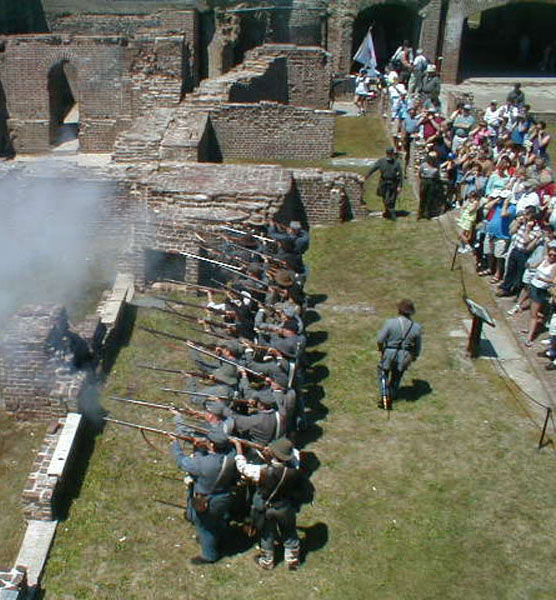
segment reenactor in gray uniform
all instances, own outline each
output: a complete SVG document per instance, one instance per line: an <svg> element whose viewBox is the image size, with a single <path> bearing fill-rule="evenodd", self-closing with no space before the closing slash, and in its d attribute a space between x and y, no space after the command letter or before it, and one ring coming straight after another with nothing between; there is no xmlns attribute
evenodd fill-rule
<svg viewBox="0 0 556 600"><path fill-rule="evenodd" d="M193 566L216 562L221 556L220 545L228 527L229 513L232 501L232 489L236 482L237 476L233 451L230 447L227 436L221 431L216 430L208 432L208 453L195 452L192 456L187 456L175 439L170 448L175 457L178 467L187 472L194 480L192 493L187 507L188 517L195 526L201 547L201 555L191 559Z"/></svg>
<svg viewBox="0 0 556 600"><path fill-rule="evenodd" d="M420 325L412 320L415 309L413 302L407 299L402 299L398 305L399 317L386 320L377 337L377 343L381 358L378 368L379 386L382 399L378 407L390 409L390 401L396 398L403 374L410 364L417 359L421 351L421 337L422 329Z"/></svg>

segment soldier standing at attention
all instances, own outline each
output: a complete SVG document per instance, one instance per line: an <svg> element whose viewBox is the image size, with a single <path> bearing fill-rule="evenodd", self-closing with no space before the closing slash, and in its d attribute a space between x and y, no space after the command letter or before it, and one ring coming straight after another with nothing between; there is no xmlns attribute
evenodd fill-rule
<svg viewBox="0 0 556 600"><path fill-rule="evenodd" d="M381 354L381 359L378 366L379 388L387 385L387 390L381 389L382 396L390 401L396 398L403 374L410 364L417 359L421 351L421 335L422 329L420 325L412 320L412 315L416 312L413 302L408 299L402 299L398 305L399 317L386 320L377 337L378 350ZM378 406L384 408L391 408L382 402Z"/></svg>
<svg viewBox="0 0 556 600"><path fill-rule="evenodd" d="M382 197L384 206L383 218L390 218L395 222L396 216L395 206L398 194L401 190L403 175L402 168L400 162L396 156L394 148L390 147L386 151L386 156L376 161L367 174L365 180L378 170L381 176L377 191L377 194Z"/></svg>

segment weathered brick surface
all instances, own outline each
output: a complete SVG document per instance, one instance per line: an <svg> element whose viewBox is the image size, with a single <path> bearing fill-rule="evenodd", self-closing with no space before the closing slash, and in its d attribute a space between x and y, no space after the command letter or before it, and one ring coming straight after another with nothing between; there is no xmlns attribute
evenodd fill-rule
<svg viewBox="0 0 556 600"><path fill-rule="evenodd" d="M157 106L176 106L184 94L186 82L183 77L185 42L183 36L160 36L129 41L120 37L79 37L64 35L44 35L8 38L0 65L0 80L6 96L7 111L9 115L8 123L16 152L46 152L50 146L51 99L49 95L48 76L54 66L66 63L74 67L76 74L76 98L79 102L79 134L81 150L87 152L110 152L117 135L130 126L133 117L150 112Z"/></svg>
<svg viewBox="0 0 556 600"><path fill-rule="evenodd" d="M262 102L256 105L240 104L230 104L211 107L209 111L210 118L221 153L224 158L239 158L267 160L272 159L317 160L330 157L333 151L335 124L335 114L331 111L322 111Z"/></svg>
<svg viewBox="0 0 556 600"><path fill-rule="evenodd" d="M363 216L367 213L363 200L363 190L364 178L360 175L353 173L324 171L317 169L297 169L292 171L295 183L296 192L304 209L308 223L312 225L318 224L335 223Z"/></svg>
<svg viewBox="0 0 556 600"><path fill-rule="evenodd" d="M12 316L4 328L0 340L0 391L7 411L23 419L45 420L65 415L69 410L76 410L79 397L88 381L87 372L77 370L74 365L75 349L72 343L66 311L59 305L22 307Z"/></svg>

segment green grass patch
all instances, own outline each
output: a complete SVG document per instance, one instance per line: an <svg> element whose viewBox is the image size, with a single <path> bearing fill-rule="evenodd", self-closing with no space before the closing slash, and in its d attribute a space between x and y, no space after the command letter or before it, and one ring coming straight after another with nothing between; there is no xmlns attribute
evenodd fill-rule
<svg viewBox="0 0 556 600"><path fill-rule="evenodd" d="M25 484L46 429L43 424L32 424L18 421L0 411L0 504L3 508L0 512L0 530L1 534L0 553L0 567L11 568L14 564L25 530L26 524L22 514L21 497Z"/></svg>
<svg viewBox="0 0 556 600"><path fill-rule="evenodd" d="M304 508L297 519L309 550L301 570L290 574L281 566L271 573L261 572L252 561L252 551L227 557L216 565L200 569L189 566L188 558L198 553L192 526L184 522L180 511L156 502L160 499L183 504L183 487L171 457L153 452L134 431L110 427L100 436L79 498L74 502L68 521L61 524L44 580L47 598L229 598L455 598L549 598L556 593L550 570L554 558L551 533L556 525L554 459L552 451L535 452L537 433L522 416L488 364L465 358L465 339L449 335L468 316L461 299L460 272L449 272L450 254L436 222L417 223L410 217L394 224L377 219L314 229L308 261L312 269L308 289L327 298L315 307L319 317L309 329L319 343L307 350L323 354L309 370L313 393L322 397L315 413L316 439L305 448L315 453L321 463L313 477L317 490L316 504ZM402 396L389 420L375 406L376 332L402 295L413 298L425 333L423 356L406 375ZM168 400L157 389L163 382L177 385L181 382L135 368L134 362L148 360L173 366L188 364L184 349L164 345L136 327L129 345L121 351L104 393L104 403L117 416L171 428L168 416L111 403L105 398L116 390L131 390L139 397L160 401ZM183 324L164 315L139 310L138 322L179 333L186 331ZM468 293L478 301L488 301L488 290L469 272ZM371 306L375 311L346 310L355 306Z"/></svg>

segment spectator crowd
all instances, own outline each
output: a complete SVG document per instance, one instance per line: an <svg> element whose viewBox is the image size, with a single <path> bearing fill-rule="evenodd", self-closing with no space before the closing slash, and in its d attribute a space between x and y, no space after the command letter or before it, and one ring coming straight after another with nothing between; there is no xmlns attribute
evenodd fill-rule
<svg viewBox="0 0 556 600"><path fill-rule="evenodd" d="M536 118L519 83L515 83L502 104L494 99L485 107L475 107L471 95L461 99L452 112L444 113L440 100L441 83L437 66L428 62L421 50L414 52L405 41L393 56L382 75L377 75L376 84L380 90L383 117L390 120L396 148L400 156L405 158L405 174L410 167L416 171L419 189L418 219L434 219L450 209L458 209L459 253L473 253L478 275L486 277L496 289L496 295L516 298L507 315L514 318L528 310L527 326L522 329L525 346L530 346L546 324L551 335L546 348L539 354L550 359L546 369L556 370L556 279L556 186L549 152L551 139L545 122ZM368 89L375 80L366 75Z"/></svg>

